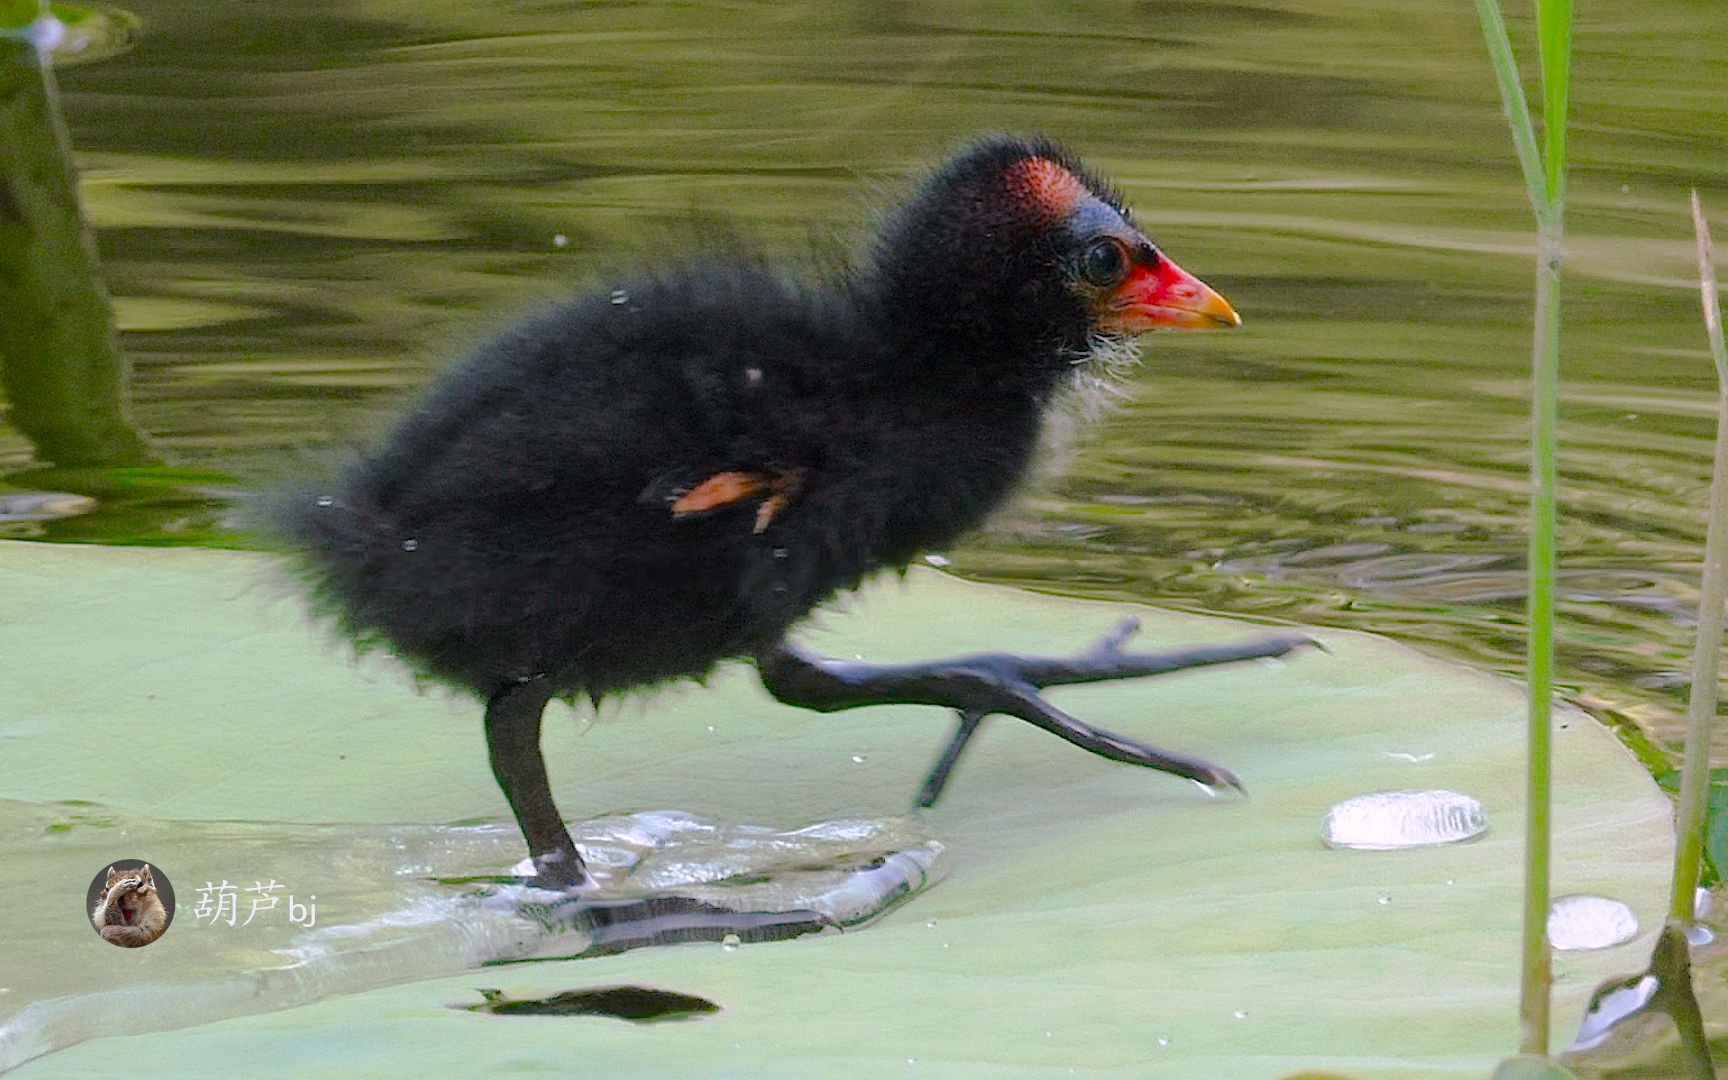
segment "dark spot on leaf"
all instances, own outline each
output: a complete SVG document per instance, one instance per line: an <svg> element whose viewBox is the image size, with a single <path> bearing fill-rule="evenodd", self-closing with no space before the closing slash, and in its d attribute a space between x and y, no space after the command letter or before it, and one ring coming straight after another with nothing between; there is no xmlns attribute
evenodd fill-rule
<svg viewBox="0 0 1728 1080"><path fill-rule="evenodd" d="M513 875L483 874L479 875L447 876L434 877L429 879L441 885L460 887L474 885L503 885L520 883L521 879Z"/></svg>
<svg viewBox="0 0 1728 1080"><path fill-rule="evenodd" d="M469 1011L518 1016L607 1016L639 1023L689 1019L719 1012L720 1005L702 997L640 986L614 986L565 991L542 998L508 999L500 990L483 988L478 991L485 1000L479 1004L458 1007Z"/></svg>

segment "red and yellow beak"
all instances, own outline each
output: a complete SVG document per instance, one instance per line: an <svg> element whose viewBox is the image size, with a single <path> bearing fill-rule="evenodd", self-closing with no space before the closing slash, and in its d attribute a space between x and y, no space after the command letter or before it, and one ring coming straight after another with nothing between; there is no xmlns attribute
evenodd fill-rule
<svg viewBox="0 0 1728 1080"><path fill-rule="evenodd" d="M1167 258L1160 256L1154 266L1136 265L1119 287L1105 300L1102 313L1097 322L1100 329L1110 333L1135 334L1162 328L1207 329L1230 328L1240 325L1241 319L1221 295Z"/></svg>

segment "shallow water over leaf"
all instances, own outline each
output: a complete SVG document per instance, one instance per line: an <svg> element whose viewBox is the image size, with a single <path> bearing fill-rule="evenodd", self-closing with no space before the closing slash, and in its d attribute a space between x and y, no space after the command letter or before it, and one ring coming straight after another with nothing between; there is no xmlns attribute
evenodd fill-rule
<svg viewBox="0 0 1728 1080"><path fill-rule="evenodd" d="M611 955L641 947L707 942L716 948L857 928L935 882L947 868L942 848L906 820L841 820L786 831L709 820L677 812L648 812L573 823L570 831L589 859L600 888L579 897L522 886L505 872L521 850L514 826L326 825L153 821L84 802L37 805L0 799L0 854L9 865L28 867L32 889L81 877L122 852L147 851L159 873L204 868L208 877L178 877L173 924L136 969L116 966L113 954L78 940L73 925L48 936L6 935L6 1008L0 1008L0 1069L95 1038L165 1031L516 961Z"/></svg>

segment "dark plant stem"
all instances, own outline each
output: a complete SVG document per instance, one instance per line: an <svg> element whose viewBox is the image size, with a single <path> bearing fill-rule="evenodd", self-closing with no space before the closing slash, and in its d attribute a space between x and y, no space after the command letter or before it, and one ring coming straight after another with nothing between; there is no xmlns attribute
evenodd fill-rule
<svg viewBox="0 0 1728 1080"><path fill-rule="evenodd" d="M94 237L80 207L67 133L59 111L55 78L34 42L17 32L0 35L0 313L0 383L10 404L7 420L31 439L40 457L64 466L107 466L149 463L154 458L128 415L129 366L119 346L112 306L100 274Z"/></svg>

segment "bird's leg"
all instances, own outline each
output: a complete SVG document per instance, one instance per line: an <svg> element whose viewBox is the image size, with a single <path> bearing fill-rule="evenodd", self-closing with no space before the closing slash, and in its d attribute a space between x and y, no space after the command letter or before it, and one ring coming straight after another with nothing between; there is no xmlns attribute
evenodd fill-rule
<svg viewBox="0 0 1728 1080"><path fill-rule="evenodd" d="M537 677L499 689L487 702L485 728L492 771L515 815L535 866L534 884L550 888L573 890L594 884L575 845L564 826L551 793L540 745L541 720L551 694L544 678Z"/></svg>
<svg viewBox="0 0 1728 1080"><path fill-rule="evenodd" d="M1102 757L1161 770L1212 787L1243 788L1234 774L1215 764L1151 746L1086 724L1053 707L1037 692L1046 687L1144 676L1251 659L1276 657L1316 641L1302 634L1269 635L1240 642L1140 653L1125 652L1121 646L1138 628L1138 619L1128 618L1090 648L1071 658L1039 658L1007 653L987 653L919 664L883 665L841 661L816 655L784 640L756 656L764 687L783 703L828 712L879 704L926 704L955 708L960 714L959 728L928 776L917 800L919 806L934 805L964 748L986 715L997 713L1020 718Z"/></svg>

